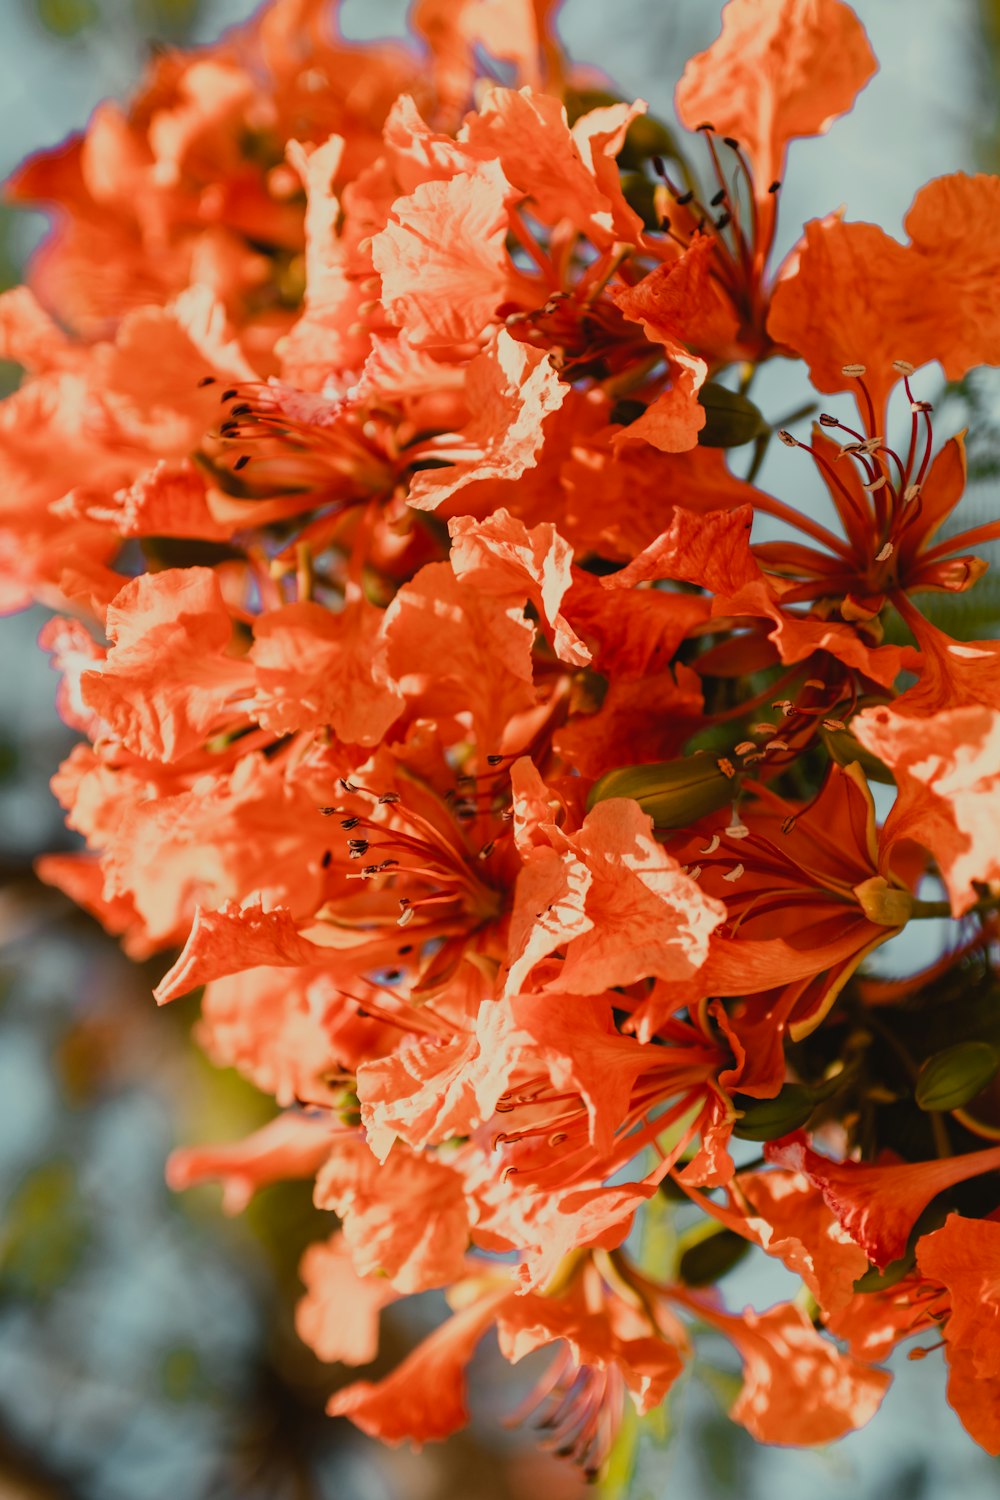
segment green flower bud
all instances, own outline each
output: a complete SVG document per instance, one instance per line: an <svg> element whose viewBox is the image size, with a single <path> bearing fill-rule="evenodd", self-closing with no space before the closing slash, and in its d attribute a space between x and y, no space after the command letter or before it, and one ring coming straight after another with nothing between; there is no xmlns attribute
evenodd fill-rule
<svg viewBox="0 0 1000 1500"><path fill-rule="evenodd" d="M1000 1069L1000 1050L985 1041L975 1040L957 1044L931 1056L922 1065L915 1088L917 1106L924 1111L948 1111L962 1107L975 1097L992 1079Z"/></svg>
<svg viewBox="0 0 1000 1500"><path fill-rule="evenodd" d="M699 391L698 399L706 414L705 424L698 434L698 443L702 446L728 448L742 445L753 440L768 431L768 425L758 408L745 396L714 382L706 382Z"/></svg>
<svg viewBox="0 0 1000 1500"><path fill-rule="evenodd" d="M686 1248L681 1255L678 1265L678 1276L681 1282L690 1287L700 1287L714 1284L741 1260L749 1248L749 1241L724 1226L719 1226L715 1232Z"/></svg>
<svg viewBox="0 0 1000 1500"><path fill-rule="evenodd" d="M588 798L588 809L602 801L618 797L626 797L636 801L653 819L656 828L682 829L701 817L723 807L733 799L737 770L728 760L700 752L693 755L662 763L624 768L606 773L594 786Z"/></svg>
<svg viewBox="0 0 1000 1500"><path fill-rule="evenodd" d="M830 729L824 726L820 731L823 742L833 761L844 768L852 762L859 764L867 780L889 785L895 785L894 777L882 760L863 746L848 729Z"/></svg>
<svg viewBox="0 0 1000 1500"><path fill-rule="evenodd" d="M776 1097L771 1099L757 1099L738 1095L734 1096L733 1103L740 1112L732 1132L739 1138L754 1141L767 1141L779 1138L805 1125L817 1104L813 1092L802 1085L791 1083L784 1086Z"/></svg>

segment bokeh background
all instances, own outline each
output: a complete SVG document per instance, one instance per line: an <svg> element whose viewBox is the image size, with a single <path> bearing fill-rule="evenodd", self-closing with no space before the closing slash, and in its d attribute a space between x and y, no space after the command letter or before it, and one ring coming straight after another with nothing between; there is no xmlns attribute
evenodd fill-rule
<svg viewBox="0 0 1000 1500"><path fill-rule="evenodd" d="M55 682L34 642L43 616L32 612L0 622L0 1500L568 1500L583 1493L575 1474L535 1451L530 1434L502 1428L525 1383L485 1350L472 1373L474 1423L469 1433L418 1455L384 1450L323 1415L324 1398L343 1373L320 1366L294 1338L295 1266L304 1243L328 1231L302 1187L267 1190L240 1221L225 1220L210 1188L175 1201L163 1185L163 1159L175 1143L239 1136L269 1117L268 1103L230 1073L211 1068L189 1041L196 1010L186 1000L158 1013L148 994L157 975L127 963L99 929L32 878L33 856L69 845L46 782L72 741L53 709ZM839 205L896 233L915 189L931 176L958 168L996 170L1000 162L1000 0L857 0L882 70L831 138L797 145L783 198L784 245L803 221ZM1000 1469L968 1441L944 1400L940 1355L916 1363L900 1358L896 1383L875 1426L819 1453L761 1449L723 1417L734 1377L710 1365L684 1382L661 1419L637 1436L603 1491L622 1500L782 1500L807 1494L815 1500L994 1500ZM0 177L31 150L57 143L105 96L126 97L152 45L204 42L251 13L249 0L0 0ZM721 0L565 0L560 30L573 56L603 66L623 95L641 95L665 118L683 61L715 36ZM971 510L997 514L998 382L982 378L946 394L941 436L975 417ZM13 285L45 222L0 208L0 284ZM345 0L342 25L349 36L400 32L406 7L400 0ZM734 1270L724 1284L733 1305L773 1300L793 1290L771 1264ZM384 1363L393 1364L443 1308L431 1295L389 1322ZM761 395L770 416L801 402L803 390L780 371ZM998 596L988 589L972 627L987 634ZM8 390L17 372L0 366Z"/></svg>

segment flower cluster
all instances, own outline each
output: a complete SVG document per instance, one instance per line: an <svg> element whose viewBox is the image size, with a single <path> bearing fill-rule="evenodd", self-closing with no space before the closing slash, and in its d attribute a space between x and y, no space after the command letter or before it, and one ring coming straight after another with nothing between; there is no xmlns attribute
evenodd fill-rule
<svg viewBox="0 0 1000 1500"><path fill-rule="evenodd" d="M729 1341L744 1371L731 1417L764 1443L823 1443L868 1420L884 1395L888 1350L926 1329L944 1338L952 1402L975 1439L1000 1453L1000 1103L996 947L1000 884L1000 646L952 639L926 617L924 595L970 589L986 565L971 552L1000 526L953 527L965 479L962 436L936 440L923 365L936 360L950 380L1000 358L1000 181L956 173L919 191L900 241L835 213L811 224L783 264L772 255L789 141L825 132L876 71L863 27L844 0L728 0L717 41L687 65L675 97L685 141L561 56L549 0L418 0L413 43L357 45L336 37L327 0L277 0L211 50L161 56L131 108L101 107L83 136L21 168L13 196L52 208L55 223L24 287L0 299L1 351L30 372L1 409L0 590L9 609L38 598L60 611L42 633L62 675L61 712L83 735L53 785L85 847L39 867L139 956L180 950L155 993L161 1004L204 985L200 1043L274 1097L282 1113L247 1142L178 1151L168 1168L175 1187L215 1176L235 1211L269 1180L308 1176L335 1232L305 1255L299 1330L322 1358L363 1365L375 1356L379 1312L401 1296L446 1287L454 1314L385 1379L340 1388L329 1407L387 1441L441 1439L465 1421L464 1367L488 1328L510 1361L548 1347L551 1361L528 1406L558 1450L599 1473L629 1400L643 1413L662 1401L708 1331ZM779 357L838 399L809 432L775 430L747 395L757 367ZM765 1311L728 1311L715 1282L748 1243L785 1262L807 1291ZM931 967L890 980L864 960L914 920L950 915L947 948ZM753 483L772 434L830 493L829 523ZM670 1212L680 1232L643 1241L642 1223ZM896 791L881 824L870 783Z"/></svg>

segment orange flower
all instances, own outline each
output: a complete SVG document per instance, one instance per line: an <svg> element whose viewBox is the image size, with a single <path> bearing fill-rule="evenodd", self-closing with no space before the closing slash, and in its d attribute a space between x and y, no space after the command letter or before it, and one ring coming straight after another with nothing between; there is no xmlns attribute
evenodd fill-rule
<svg viewBox="0 0 1000 1500"><path fill-rule="evenodd" d="M949 380L957 380L979 363L1000 363L1000 327L986 291L1000 274L997 227L1000 222L1000 180L982 174L972 177L959 173L934 180L919 191L903 223L911 242L901 245L877 226L830 218L809 223L794 263L775 289L767 327L774 340L806 358L814 385L824 393L851 389L856 365L867 365L874 431L883 434L888 395L902 373L896 361L906 361L913 368L938 359Z"/></svg>

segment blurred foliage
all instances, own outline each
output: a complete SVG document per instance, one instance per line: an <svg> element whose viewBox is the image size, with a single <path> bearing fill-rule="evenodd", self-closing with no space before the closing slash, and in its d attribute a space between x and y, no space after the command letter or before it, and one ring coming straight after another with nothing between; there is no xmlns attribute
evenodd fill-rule
<svg viewBox="0 0 1000 1500"><path fill-rule="evenodd" d="M202 0L22 0L40 24L56 38L63 41L78 39L103 27L131 25L142 37L180 42L187 38L204 10Z"/></svg>

